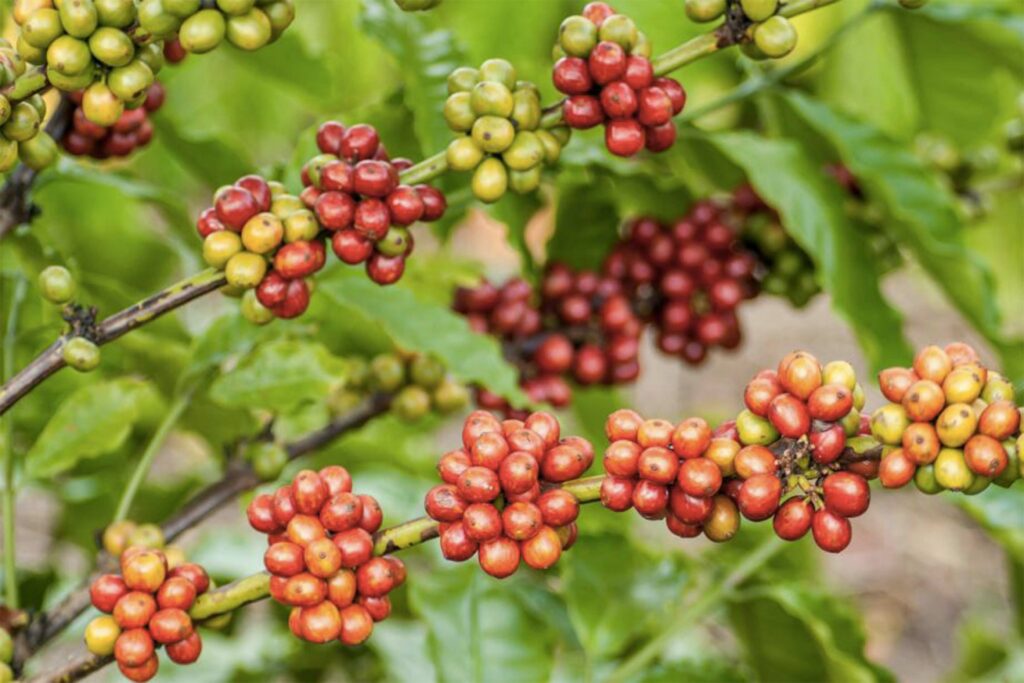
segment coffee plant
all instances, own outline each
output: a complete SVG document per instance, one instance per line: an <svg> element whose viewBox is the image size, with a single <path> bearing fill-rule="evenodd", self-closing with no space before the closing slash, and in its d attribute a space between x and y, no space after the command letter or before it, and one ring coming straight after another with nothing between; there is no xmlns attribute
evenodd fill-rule
<svg viewBox="0 0 1024 683"><path fill-rule="evenodd" d="M14 0L0 47L0 435L1 495L0 683L117 679L502 681L1018 679L1022 670L1020 615L1023 342L1019 317L1021 128L1018 11L1007 2L784 0L577 1L364 0L321 4L276 0Z"/></svg>

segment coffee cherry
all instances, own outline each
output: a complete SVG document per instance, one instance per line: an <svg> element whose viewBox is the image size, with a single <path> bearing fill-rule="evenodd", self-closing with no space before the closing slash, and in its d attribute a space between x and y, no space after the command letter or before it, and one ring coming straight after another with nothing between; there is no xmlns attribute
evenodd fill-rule
<svg viewBox="0 0 1024 683"><path fill-rule="evenodd" d="M740 441L744 444L754 444L765 445L773 443L779 438L779 430L772 420L760 417L749 411L743 411L737 416L736 427ZM784 394L773 399L772 403L784 396L789 397L776 410L779 414L777 418L786 425L787 429L796 430L802 425L800 421L806 411L801 412L801 408L790 402L785 402L794 397ZM768 416L772 415L771 403L768 412ZM809 414L807 420L809 427Z"/></svg>
<svg viewBox="0 0 1024 683"><path fill-rule="evenodd" d="M889 445L901 445L902 437L910 422L905 409L900 404L889 404L878 409L871 417L871 433L883 443Z"/></svg>
<svg viewBox="0 0 1024 683"><path fill-rule="evenodd" d="M779 479L772 474L757 474L745 480L739 492L738 505L740 510L744 516L753 521L760 521L773 515L778 507L782 489L782 485Z"/></svg>
<svg viewBox="0 0 1024 683"><path fill-rule="evenodd" d="M914 477L916 470L916 463L908 457L903 449L896 449L883 457L879 464L878 476L882 485L887 488L900 488L910 482Z"/></svg>
<svg viewBox="0 0 1024 683"><path fill-rule="evenodd" d="M502 531L502 515L493 505L486 503L476 503L468 505L462 517L462 522L466 534L472 541L479 543L491 540L501 535Z"/></svg>
<svg viewBox="0 0 1024 683"><path fill-rule="evenodd" d="M663 517L669 501L669 489L665 486L646 480L642 479L636 483L632 493L632 504L642 516L648 519L659 519Z"/></svg>
<svg viewBox="0 0 1024 683"><path fill-rule="evenodd" d="M836 472L824 478L823 493L826 508L846 518L859 516L867 510L870 500L870 489L862 476L848 472Z"/></svg>
<svg viewBox="0 0 1024 683"><path fill-rule="evenodd" d="M730 540L738 531L740 524L740 518L735 503L725 495L717 495L712 500L711 510L702 526L705 536L710 540L716 542L724 542Z"/></svg>
<svg viewBox="0 0 1024 683"><path fill-rule="evenodd" d="M292 542L280 542L272 544L265 552L264 559L264 565L269 572L276 576L290 577L299 574L305 569L304 554L303 547Z"/></svg>
<svg viewBox="0 0 1024 683"><path fill-rule="evenodd" d="M607 476L602 480L600 494L601 502L603 506L613 511L620 512L627 510L633 505L633 496L636 482L631 478Z"/></svg>
<svg viewBox="0 0 1024 683"><path fill-rule="evenodd" d="M65 267L53 265L47 267L41 271L38 280L38 285L44 298L53 303L62 305L69 302L75 295L75 283L73 277Z"/></svg>
<svg viewBox="0 0 1024 683"><path fill-rule="evenodd" d="M999 400L990 403L981 413L978 420L977 428L980 433L997 440L1003 440L1009 438L1020 429L1021 419L1021 413L1010 400Z"/></svg>
<svg viewBox="0 0 1024 683"><path fill-rule="evenodd" d="M776 512L773 519L773 529L778 536L785 540L794 541L803 537L811 527L814 512L812 506L806 498L791 498L781 505Z"/></svg>
<svg viewBox="0 0 1024 683"><path fill-rule="evenodd" d="M814 513L811 526L812 534L816 544L823 550L833 553L839 553L849 545L852 535L852 531L849 521L840 515L828 509L822 509Z"/></svg>
<svg viewBox="0 0 1024 683"><path fill-rule="evenodd" d="M940 442L945 446L956 448L964 445L976 430L978 419L971 406L961 403L955 403L946 407L938 417L935 423L936 429Z"/></svg>
<svg viewBox="0 0 1024 683"><path fill-rule="evenodd" d="M521 544L522 560L532 568L539 570L550 568L558 561L563 549L562 542L555 530L549 526L543 526L537 533Z"/></svg>
<svg viewBox="0 0 1024 683"><path fill-rule="evenodd" d="M779 58L788 54L795 48L797 40L797 33L791 22L784 17L777 15L769 18L755 28L754 35L754 44L760 52L769 57Z"/></svg>
<svg viewBox="0 0 1024 683"><path fill-rule="evenodd" d="M197 595L196 587L190 581L183 577L169 577L161 586L156 595L157 605L160 609L175 609L186 610L190 608L194 602Z"/></svg>
<svg viewBox="0 0 1024 683"><path fill-rule="evenodd" d="M910 386L903 398L902 404L906 411L908 417L912 420L918 422L928 422L936 418L942 410L945 404L945 396L940 385L930 380L919 380Z"/></svg>
<svg viewBox="0 0 1024 683"><path fill-rule="evenodd" d="M714 20L721 16L726 10L726 0L686 0L684 7L687 17L696 22L709 22Z"/></svg>
<svg viewBox="0 0 1024 683"><path fill-rule="evenodd" d="M697 497L710 497L717 493L722 483L722 473L716 464L707 458L694 458L692 459L684 460L679 469L678 478L678 483L681 489L689 495Z"/></svg>
<svg viewBox="0 0 1024 683"><path fill-rule="evenodd" d="M84 638L87 649L93 654L103 657L113 655L116 641L121 634L121 629L114 618L110 616L99 616L90 621L85 630Z"/></svg>
<svg viewBox="0 0 1024 683"><path fill-rule="evenodd" d="M341 631L339 639L345 645L354 646L360 644L369 638L373 629L373 619L367 609L361 605L351 605L341 610L339 614L341 619Z"/></svg>
<svg viewBox="0 0 1024 683"><path fill-rule="evenodd" d="M627 157L635 155L644 147L646 138L644 128L636 120L630 119L609 121L605 130L605 144L609 151L618 156Z"/></svg>
<svg viewBox="0 0 1024 683"><path fill-rule="evenodd" d="M912 463L923 465L932 463L938 455L941 445L934 427L928 422L917 422L908 426L903 433L902 445L905 455Z"/></svg>
<svg viewBox="0 0 1024 683"><path fill-rule="evenodd" d="M84 337L73 337L65 342L62 349L62 360L69 366L81 372L87 372L96 368L100 362L100 351L97 345Z"/></svg>
<svg viewBox="0 0 1024 683"><path fill-rule="evenodd" d="M499 537L478 546L478 557L481 568L487 573L496 578L505 578L513 574L518 567L521 555L519 544L514 540L504 537Z"/></svg>
<svg viewBox="0 0 1024 683"><path fill-rule="evenodd" d="M169 608L157 611L149 621L148 629L152 637L157 643L168 644L182 641L193 633L192 620L185 611L177 608Z"/></svg>
<svg viewBox="0 0 1024 683"><path fill-rule="evenodd" d="M811 432L808 437L812 450L812 456L815 462L823 464L832 463L840 457L846 445L846 436L842 424L835 424L825 429Z"/></svg>
<svg viewBox="0 0 1024 683"><path fill-rule="evenodd" d="M680 470L678 458L672 451L660 446L653 446L645 449L641 452L637 460L637 474L643 479L657 484L666 485L674 482Z"/></svg>

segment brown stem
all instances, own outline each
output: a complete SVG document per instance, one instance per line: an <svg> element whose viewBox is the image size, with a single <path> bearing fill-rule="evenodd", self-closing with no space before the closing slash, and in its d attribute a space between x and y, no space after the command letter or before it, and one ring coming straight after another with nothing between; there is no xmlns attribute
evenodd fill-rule
<svg viewBox="0 0 1024 683"><path fill-rule="evenodd" d="M107 318L93 328L82 332L98 345L108 343L174 309L217 289L226 283L223 273L209 268ZM0 388L0 416L36 386L65 365L62 355L63 346L70 337L66 334L52 344L23 369Z"/></svg>
<svg viewBox="0 0 1024 683"><path fill-rule="evenodd" d="M162 526L165 540L170 542L189 529L199 524L215 511L232 500L238 495L259 485L262 481L243 457L244 445L233 448L233 454L222 477L202 490ZM101 550L98 557L96 570L82 583L53 608L36 616L17 638L13 666L17 671L29 657L47 642L58 634L90 606L89 586L99 575L117 571L117 560ZM319 449L345 433L358 428L389 409L392 398L390 394L374 394L354 409L320 429L303 436L285 446L289 459L293 460ZM271 435L267 434L261 438L269 439Z"/></svg>
<svg viewBox="0 0 1024 683"><path fill-rule="evenodd" d="M29 222L37 210L30 200L30 191L38 172L22 164L13 171L6 182L0 190L0 239L20 225ZM45 129L48 134L56 140L60 140L64 135L71 122L74 105L68 97L62 96L57 107Z"/></svg>

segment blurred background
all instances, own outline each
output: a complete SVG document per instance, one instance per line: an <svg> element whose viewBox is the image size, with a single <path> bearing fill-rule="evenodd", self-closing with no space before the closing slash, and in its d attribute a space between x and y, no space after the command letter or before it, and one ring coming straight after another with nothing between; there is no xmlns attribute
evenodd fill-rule
<svg viewBox="0 0 1024 683"><path fill-rule="evenodd" d="M909 349L961 340L975 345L990 368L1002 368L1021 390L1024 371L1024 180L1021 169L1024 9L1019 1L939 2L910 13L893 2L843 1L795 19L800 41L792 56L766 65L727 50L674 73L689 93L678 145L666 155L622 161L605 153L599 131L575 135L558 169L535 196L508 197L488 208L471 200L466 173L443 178L451 211L439 225L415 228L417 248L399 285L427 307L445 307L455 284L535 275L548 259L594 268L624 219L642 213L671 220L700 198L715 196L765 172L781 178L782 223L805 251L822 292L798 308L784 297L761 295L738 311L745 341L736 352L715 352L698 368L663 355L645 338L639 380L628 388L577 390L563 430L599 439L605 414L622 405L674 421L696 414L717 422L736 415L746 381L794 348L853 363L868 391L868 409L883 404L872 377L882 366L909 363ZM266 602L241 610L224 632L204 634L204 656L192 667L162 666L158 680L239 681L601 681L620 666L643 661L635 681L1024 681L1024 498L1019 484L972 497L875 490L870 511L854 522L853 543L839 556L824 556L809 538L777 549L765 524L744 524L737 539L721 546L673 537L662 526L588 505L581 514L580 542L546 574L525 570L501 583L468 565L445 563L435 543L404 552L410 582L394 595L395 612L360 649L309 646L289 636L284 609ZM0 244L4 311L15 281L55 262L69 266L88 300L108 314L202 268L194 218L218 186L255 171L297 187L299 168L314 152L314 129L327 118L375 124L392 154L420 159L442 149L451 136L441 116L445 77L452 68L504 56L553 103L550 54L560 21L584 4L565 0L447 0L430 14L404 15L388 0L297 1L297 21L276 44L250 55L226 47L161 72L168 101L154 117L155 140L129 161L98 164L67 159L40 177L33 196L42 213ZM173 393L175 380L212 333L248 340L214 370L229 374L263 340L282 337L323 346L339 358L389 349L389 323L331 296L316 296L308 316L257 330L240 321L234 299L211 295L105 348L102 370L90 376L61 372L17 406L9 445L28 454L57 406L101 383L138 382L132 409L82 402L98 415L117 409L128 430L82 454L55 478L22 479L16 545L24 600L42 608L73 587L92 566L96 532L106 524L131 469ZM388 525L422 514L422 495L435 481L435 458L458 442L462 419L429 418L411 425L384 416L289 469L341 463L352 470L359 489L380 499ZM161 451L131 517L158 523L222 470L227 445L256 430L260 406L224 406L205 393L196 398ZM180 544L222 583L260 569L264 539L245 524L245 497L184 536ZM622 0L613 4L649 35L656 55L708 29L685 18L682 1ZM61 329L57 313L39 299L22 311L14 366L27 363ZM863 183L867 200L856 211L806 170L843 161ZM315 428L329 417L323 403L305 401L278 415L282 439ZM76 651L86 616L31 665L40 672ZM760 563L750 579L736 585L732 572L753 558ZM344 281L352 275L333 258L324 279ZM815 201L843 205L842 215L814 213ZM865 246L881 234L885 259ZM653 642L657 658L636 659ZM93 678L117 680L112 667Z"/></svg>

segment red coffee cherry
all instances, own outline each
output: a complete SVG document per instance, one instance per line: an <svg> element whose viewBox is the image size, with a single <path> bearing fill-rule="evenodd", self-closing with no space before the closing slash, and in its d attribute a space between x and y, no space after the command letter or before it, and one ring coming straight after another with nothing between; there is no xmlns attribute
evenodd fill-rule
<svg viewBox="0 0 1024 683"><path fill-rule="evenodd" d="M206 592L210 585L210 579L205 569L199 565L194 563L184 563L170 570L168 574L169 578L181 577L186 579L195 587L197 594L202 594Z"/></svg>
<svg viewBox="0 0 1024 683"><path fill-rule="evenodd" d="M678 471L678 484L683 491L692 496L699 497L710 497L717 493L722 483L722 476L721 471L715 463L706 458L694 458L683 461Z"/></svg>
<svg viewBox="0 0 1024 683"><path fill-rule="evenodd" d="M557 532L549 526L543 526L537 533L521 544L521 552L523 561L533 569L541 570L548 569L556 563L562 553L563 547Z"/></svg>
<svg viewBox="0 0 1024 683"><path fill-rule="evenodd" d="M119 600L130 591L121 576L111 574L105 574L93 581L90 586L90 598L93 605L102 612L112 613Z"/></svg>
<svg viewBox="0 0 1024 683"><path fill-rule="evenodd" d="M379 622L384 620L391 614L391 604L390 599L386 596L377 597L361 596L358 600L358 604L364 607L371 616L374 622Z"/></svg>
<svg viewBox="0 0 1024 683"><path fill-rule="evenodd" d="M321 579L308 572L304 572L288 578L283 590L283 597L286 604L299 607L311 607L323 602L326 598L327 592L326 583Z"/></svg>
<svg viewBox="0 0 1024 683"><path fill-rule="evenodd" d="M626 409L619 409L614 412L606 419L605 430L606 435L610 441L625 440L636 440L638 432L643 422L643 418L639 414L634 411Z"/></svg>
<svg viewBox="0 0 1024 683"><path fill-rule="evenodd" d="M455 485L437 485L427 492L425 500L425 510L432 519L443 522L455 522L461 519L468 505L467 501L460 495ZM470 468L466 467L463 472Z"/></svg>
<svg viewBox="0 0 1024 683"><path fill-rule="evenodd" d="M344 645L354 646L360 644L370 637L373 629L373 620L368 610L361 605L349 605L340 611L342 626L339 638Z"/></svg>
<svg viewBox="0 0 1024 683"><path fill-rule="evenodd" d="M373 540L370 534L362 528L357 528L341 532L335 535L332 540L341 552L342 556L342 566L346 568L356 568L369 560L373 553Z"/></svg>
<svg viewBox="0 0 1024 683"><path fill-rule="evenodd" d="M606 476L602 481L600 494L602 506L617 512L625 511L632 507L633 494L636 483L633 479L624 477Z"/></svg>
<svg viewBox="0 0 1024 683"><path fill-rule="evenodd" d="M513 574L518 567L521 555L519 544L513 540L502 536L479 545L478 550L478 557L481 568L487 573L496 578L505 578Z"/></svg>
<svg viewBox="0 0 1024 683"><path fill-rule="evenodd" d="M772 474L757 474L747 479L740 489L737 504L743 516L753 521L763 520L773 515L778 507L782 489L782 485L779 479Z"/></svg>
<svg viewBox="0 0 1024 683"><path fill-rule="evenodd" d="M653 446L642 450L637 462L637 473L643 479L657 484L666 485L674 483L680 468L678 457L675 453L661 446Z"/></svg>
<svg viewBox="0 0 1024 683"><path fill-rule="evenodd" d="M823 430L813 432L808 436L812 449L812 456L815 462L826 464L833 462L839 458L845 448L846 442L845 431L841 425L837 424Z"/></svg>
<svg viewBox="0 0 1024 683"><path fill-rule="evenodd" d="M806 498L791 498L783 503L775 513L773 521L773 528L776 534L784 540L795 541L804 536L810 528L814 511L812 506Z"/></svg>
<svg viewBox="0 0 1024 683"><path fill-rule="evenodd" d="M359 497L362 507L362 515L359 523L360 528L371 534L377 532L381 525L383 520L383 512L378 502L374 497L364 494L360 494Z"/></svg>
<svg viewBox="0 0 1024 683"><path fill-rule="evenodd" d="M794 395L788 394L782 394L773 398L769 405L768 418L781 435L790 438L798 438L804 435L809 431L811 418L806 405Z"/></svg>
<svg viewBox="0 0 1024 683"><path fill-rule="evenodd" d="M345 132L345 128L340 122L334 121L329 121L324 123L318 128L316 136L316 142L320 151L325 154L333 154L338 155L341 151L341 142Z"/></svg>
<svg viewBox="0 0 1024 683"><path fill-rule="evenodd" d="M304 553L303 547L292 542L278 542L268 547L264 555L264 565L269 573L279 576L290 577L300 573L305 570Z"/></svg>
<svg viewBox="0 0 1024 683"><path fill-rule="evenodd" d="M848 546L852 537L852 531L850 523L846 518L826 508L815 512L813 516L811 528L815 543L823 550L833 553L839 553Z"/></svg>
<svg viewBox="0 0 1024 683"><path fill-rule="evenodd" d="M359 595L373 597L382 597L392 590L397 584L394 566L390 560L382 557L374 557L356 570L357 590Z"/></svg>
<svg viewBox="0 0 1024 683"><path fill-rule="evenodd" d="M620 119L609 122L605 129L605 144L609 151L618 156L627 157L635 155L645 146L646 136L643 126L634 119Z"/></svg>
<svg viewBox="0 0 1024 683"><path fill-rule="evenodd" d="M149 621L148 629L152 637L157 643L169 644L182 641L193 633L193 626L191 618L184 610L176 608L168 608L157 611Z"/></svg>
<svg viewBox="0 0 1024 683"><path fill-rule="evenodd" d="M904 449L897 449L883 457L879 464L878 477L882 485L887 488L899 488L909 483L913 478L916 472L917 466L907 455Z"/></svg>
<svg viewBox="0 0 1024 683"><path fill-rule="evenodd" d="M827 476L823 484L823 494L826 508L844 517L854 517L864 513L868 508L870 501L870 490L866 481L863 477L853 473L840 471Z"/></svg>
<svg viewBox="0 0 1024 683"><path fill-rule="evenodd" d="M499 468L499 478L502 491L506 493L524 493L530 490L538 481L538 467L535 457L524 452L516 452L511 454L503 460Z"/></svg>
<svg viewBox="0 0 1024 683"><path fill-rule="evenodd" d="M561 489L552 489L542 494L538 499L537 504L544 524L553 527L560 527L568 525L575 521L579 513L579 501L570 493Z"/></svg>
<svg viewBox="0 0 1024 683"><path fill-rule="evenodd" d="M185 665L193 663L198 660L202 650L202 643L201 638L198 632L193 631L193 633L184 639L178 642L169 644L165 646L165 651L169 659L174 662L181 665Z"/></svg>
<svg viewBox="0 0 1024 683"><path fill-rule="evenodd" d="M603 465L606 472L610 475L621 477L634 477L638 474L639 459L643 450L636 442L628 440L618 440L611 443L605 451Z"/></svg>
<svg viewBox="0 0 1024 683"><path fill-rule="evenodd" d="M641 516L650 519L660 519L664 514L669 501L669 487L661 485L642 479L634 486L632 500L633 505Z"/></svg>
<svg viewBox="0 0 1024 683"><path fill-rule="evenodd" d="M459 521L449 525L440 534L440 544L443 556L448 560L459 562L467 560L476 553L478 544L469 537L463 523Z"/></svg>
<svg viewBox="0 0 1024 683"><path fill-rule="evenodd" d="M121 633L115 643L114 656L119 663L129 667L139 667L146 663L154 654L154 643L149 631L144 628L129 628Z"/></svg>
<svg viewBox="0 0 1024 683"><path fill-rule="evenodd" d="M342 567L342 553L330 538L323 538L312 542L305 549L303 556L304 562L308 571L315 576L326 579L333 575Z"/></svg>
<svg viewBox="0 0 1024 683"><path fill-rule="evenodd" d="M342 134L339 146L340 155L352 162L373 158L377 152L380 145L379 135L374 127L364 124L358 124L349 128Z"/></svg>
<svg viewBox="0 0 1024 683"><path fill-rule="evenodd" d="M468 506L461 520L468 537L475 542L479 543L491 540L501 535L503 527L501 514L494 505L487 503L475 503Z"/></svg>
<svg viewBox="0 0 1024 683"><path fill-rule="evenodd" d="M183 610L189 609L194 602L197 595L196 587L188 580L183 577L171 577L166 580L159 590L156 597L158 608L163 609L175 608Z"/></svg>
<svg viewBox="0 0 1024 683"><path fill-rule="evenodd" d="M340 613L337 607L331 601L325 601L310 607L300 608L298 614L298 630L302 638L313 643L326 643L339 637L342 627Z"/></svg>
<svg viewBox="0 0 1024 683"><path fill-rule="evenodd" d="M685 420L676 427L671 438L671 442L673 449L678 456L685 459L696 458L703 454L711 442L711 429L707 422L701 418L693 417Z"/></svg>
<svg viewBox="0 0 1024 683"><path fill-rule="evenodd" d="M568 95L586 95L593 88L593 81L586 61L577 57L563 57L555 63L552 74L553 84L558 91Z"/></svg>
<svg viewBox="0 0 1024 683"><path fill-rule="evenodd" d="M571 95L563 102L563 117L569 127L577 129L588 129L596 126L605 121L605 115L599 99L591 95Z"/></svg>
<svg viewBox="0 0 1024 683"><path fill-rule="evenodd" d="M248 220L260 212L260 205L254 196L246 189L234 186L229 186L220 191L215 198L214 205L217 217L221 222L230 229L239 232Z"/></svg>
<svg viewBox="0 0 1024 683"><path fill-rule="evenodd" d="M304 547L315 541L326 537L326 531L316 516L301 514L296 514L289 522L286 529L286 533L288 538L291 542Z"/></svg>

